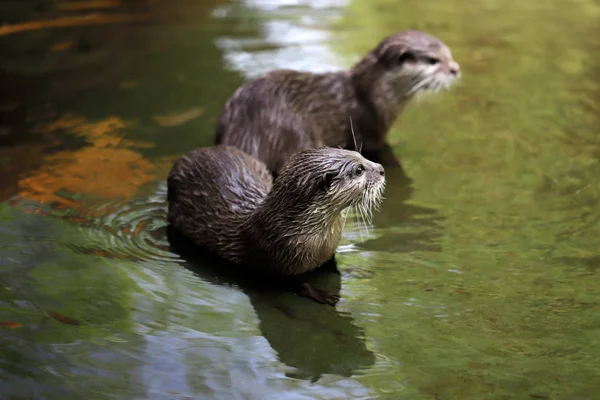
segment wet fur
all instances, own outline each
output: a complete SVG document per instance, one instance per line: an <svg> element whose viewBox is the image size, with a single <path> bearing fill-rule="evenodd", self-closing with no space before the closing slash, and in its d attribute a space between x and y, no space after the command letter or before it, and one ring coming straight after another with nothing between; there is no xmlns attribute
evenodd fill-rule
<svg viewBox="0 0 600 400"><path fill-rule="evenodd" d="M333 256L340 239L345 220L343 211L349 207L375 207L380 200L385 182L382 167L365 159L357 152L332 148L315 148L293 155L274 184L265 164L234 147L219 145L211 147L201 148L189 152L176 161L168 177L168 224L202 247L232 263L257 272L281 276L298 276L334 262ZM358 177L351 174L358 164L364 166L364 172Z"/></svg>
<svg viewBox="0 0 600 400"><path fill-rule="evenodd" d="M236 91L227 101L218 120L216 143L234 146L263 161L271 172L276 176L292 155L305 149L324 145L357 150L351 132L350 116L353 123L358 144L366 158L387 166L400 165L385 139L388 130L415 94L424 90L436 91L447 88L458 75L458 65L452 59L450 51L445 44L435 37L422 32L409 30L385 38L349 71L325 73L315 73L287 70L277 70L249 80ZM434 57L440 61L436 66L427 65L426 59Z"/></svg>

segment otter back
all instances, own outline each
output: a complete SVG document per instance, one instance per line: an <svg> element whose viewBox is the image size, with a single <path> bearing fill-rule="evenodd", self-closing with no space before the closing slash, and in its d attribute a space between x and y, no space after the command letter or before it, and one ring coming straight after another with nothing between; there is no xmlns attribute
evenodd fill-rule
<svg viewBox="0 0 600 400"><path fill-rule="evenodd" d="M349 118L355 105L351 94L352 89L348 74L336 73L313 74L299 71L282 70L270 72L246 81L226 102L217 122L216 143L234 146L264 162L272 173L278 174L292 155L306 149L325 145L334 147L347 145L347 138L350 134Z"/></svg>
<svg viewBox="0 0 600 400"><path fill-rule="evenodd" d="M168 220L170 225L191 239L198 245L232 262L239 262L243 251L240 247L240 228L248 217L263 201L272 188L272 178L264 164L238 149L222 145L195 149L185 154L175 162L168 176Z"/></svg>
<svg viewBox="0 0 600 400"><path fill-rule="evenodd" d="M460 76L460 67L453 59L450 49L439 39L427 33L413 30L406 30L385 37L349 70L320 73L290 70L277 70L249 79L236 90L225 103L217 124L216 143L234 146L263 161L274 175L278 175L293 154L309 148L327 146L358 150L371 161L402 168L386 138L389 129L416 93L427 92L433 93L448 89Z"/></svg>

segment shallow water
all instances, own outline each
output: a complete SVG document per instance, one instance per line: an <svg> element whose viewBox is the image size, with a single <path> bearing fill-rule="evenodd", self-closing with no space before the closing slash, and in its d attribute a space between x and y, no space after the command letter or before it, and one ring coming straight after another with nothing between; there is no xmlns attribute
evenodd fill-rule
<svg viewBox="0 0 600 400"><path fill-rule="evenodd" d="M600 391L600 145L599 126L600 8L595 1L415 1L190 1L41 1L1 2L0 13L6 25L0 27L0 296L0 399L112 398L127 399L595 399ZM279 67L325 70L345 68L385 34L408 27L430 31L449 44L464 73L462 83L452 90L410 106L389 136L414 183L412 191L394 183L394 172L389 172L386 199L368 234L350 223L338 254L342 278L326 277L322 285L340 289L341 301L334 310L291 295L261 293L232 284L201 263L187 261L169 249L165 231L165 177L175 157L195 146L212 144L214 122L224 101L245 77ZM58 17L62 26L49 26Z"/></svg>

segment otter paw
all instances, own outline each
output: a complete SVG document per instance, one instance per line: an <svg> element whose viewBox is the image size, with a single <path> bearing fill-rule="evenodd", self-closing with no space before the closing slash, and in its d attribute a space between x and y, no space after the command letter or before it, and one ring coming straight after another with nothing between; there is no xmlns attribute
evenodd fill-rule
<svg viewBox="0 0 600 400"><path fill-rule="evenodd" d="M302 283L297 293L299 295L308 298L319 303L328 305L335 306L339 300L339 295L318 289L313 287L307 283Z"/></svg>
<svg viewBox="0 0 600 400"><path fill-rule="evenodd" d="M316 300L324 304L330 305L331 306L335 306L338 302L340 297L336 294L324 291L321 291L321 293L319 296L319 300Z"/></svg>

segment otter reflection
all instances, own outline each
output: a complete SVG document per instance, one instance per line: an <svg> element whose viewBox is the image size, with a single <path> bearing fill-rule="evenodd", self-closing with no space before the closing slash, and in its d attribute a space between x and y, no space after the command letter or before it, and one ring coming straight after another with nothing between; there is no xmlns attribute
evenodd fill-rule
<svg viewBox="0 0 600 400"><path fill-rule="evenodd" d="M376 356L366 348L363 329L353 324L351 317L332 308L303 298L289 292L277 290L275 282L256 281L247 276L242 276L235 270L219 259L195 246L187 239L168 226L167 233L171 251L181 256L187 262L183 265L204 280L214 283L237 286L247 294L260 319L260 328L263 335L278 354L278 359L287 366L295 368L294 377L314 381L324 374L334 374L342 376L349 376L374 364ZM339 294L341 286L341 275L323 270L310 272L306 279L333 293Z"/></svg>

